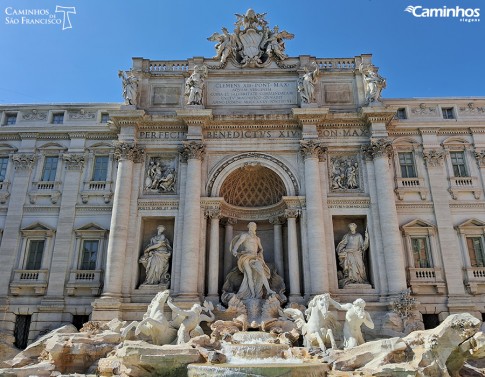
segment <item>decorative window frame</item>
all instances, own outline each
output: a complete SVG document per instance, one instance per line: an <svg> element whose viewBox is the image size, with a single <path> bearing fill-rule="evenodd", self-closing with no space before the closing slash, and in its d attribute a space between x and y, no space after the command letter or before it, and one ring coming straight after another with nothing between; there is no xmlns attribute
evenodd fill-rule
<svg viewBox="0 0 485 377"><path fill-rule="evenodd" d="M471 192L476 200L479 200L482 194L476 168L473 146L471 142L461 138L452 137L447 139L442 142L442 146L445 152L445 162L449 184L448 192L449 192L453 200L458 200L459 193L464 192ZM465 164L468 176L464 177L454 177L453 166L451 161L450 152L463 152Z"/></svg>
<svg viewBox="0 0 485 377"><path fill-rule="evenodd" d="M70 273L69 280L66 286L66 293L70 296L79 296L84 295L95 296L99 295L102 287L104 267L106 259L106 255L105 251L107 247L108 237L109 231L103 228L99 225L95 223L89 223L75 230L75 251ZM82 256L82 247L85 240L95 240L99 241L98 251L95 270L79 270Z"/></svg>
<svg viewBox="0 0 485 377"><path fill-rule="evenodd" d="M429 193L429 191L425 184L423 165L422 161L418 159L418 155L422 155L422 148L416 140L412 139L396 139L393 143L393 157L395 173L395 192L399 200L403 200L406 194L413 193L419 193L421 200L427 200ZM399 153L412 153L414 165L417 177L413 178L403 178L399 161Z"/></svg>
<svg viewBox="0 0 485 377"><path fill-rule="evenodd" d="M455 104L441 104L437 107L439 107L439 114L443 121L454 121L456 122L458 118L458 110ZM454 118L444 118L443 115L443 109L452 109L453 117Z"/></svg>
<svg viewBox="0 0 485 377"><path fill-rule="evenodd" d="M20 247L19 257L17 265L18 269L14 270L14 276L10 286L11 294L16 295L26 294L29 295L41 295L45 294L48 282L48 278L49 268L52 257L54 245L54 239L56 231L52 228L40 222L37 222L23 228L20 232L22 237ZM26 270L25 265L27 261L30 242L34 240L45 240L40 270Z"/></svg>
<svg viewBox="0 0 485 377"><path fill-rule="evenodd" d="M114 147L112 145L103 143L104 144L96 144L88 148L87 158L84 173L83 188L80 193L82 202L85 204L89 203L90 198L98 197L102 197L105 203L109 204L113 196L113 188L115 169ZM108 162L107 181L92 181L95 158L98 156L108 156Z"/></svg>
<svg viewBox="0 0 485 377"><path fill-rule="evenodd" d="M20 118L19 117L19 112L17 111L3 111L1 117L0 121L0 125L4 127L15 126L17 125ZM16 121L14 125L7 124L7 120L10 115L15 115L16 117Z"/></svg>
<svg viewBox="0 0 485 377"><path fill-rule="evenodd" d="M49 122L48 123L53 125L56 126L63 124L65 124L67 119L67 111L65 110L60 109L58 110L49 110L48 117ZM63 122L59 124L57 123L53 123L54 121L54 115L58 115L56 114L63 114Z"/></svg>
<svg viewBox="0 0 485 377"><path fill-rule="evenodd" d="M61 196L61 188L63 177L63 165L62 154L68 151L66 147L56 143L49 143L36 148L39 155L36 166L36 169L32 183L32 187L28 194L29 198L31 204L35 204L39 197L49 197L52 204L56 204ZM58 157L58 162L56 172L56 181L41 181L44 166L46 157L51 157L49 156Z"/></svg>
<svg viewBox="0 0 485 377"><path fill-rule="evenodd" d="M413 292L417 294L421 293L426 294L432 293L445 294L445 283L443 277L443 272L440 261L440 256L438 252L437 231L436 227L432 224L420 219L416 219L402 226L401 229L403 235L408 263L408 282ZM411 239L414 237L427 237L429 242L429 251L432 263L432 268L425 268L415 267Z"/></svg>
<svg viewBox="0 0 485 377"><path fill-rule="evenodd" d="M468 251L467 238L470 237L481 237L485 242L485 222L475 218L472 218L455 227L456 231L457 231L460 242L464 264L463 268L465 277L465 285L472 295L485 293L485 267L472 267Z"/></svg>

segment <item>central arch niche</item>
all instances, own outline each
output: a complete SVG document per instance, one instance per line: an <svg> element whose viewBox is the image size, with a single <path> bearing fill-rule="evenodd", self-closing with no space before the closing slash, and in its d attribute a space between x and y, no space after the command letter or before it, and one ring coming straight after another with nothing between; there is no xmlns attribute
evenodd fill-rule
<svg viewBox="0 0 485 377"><path fill-rule="evenodd" d="M228 204L240 207L262 207L274 205L280 201L282 197L287 195L285 184L279 176L272 170L255 162L241 167L232 172L224 181L220 190L220 194Z"/></svg>

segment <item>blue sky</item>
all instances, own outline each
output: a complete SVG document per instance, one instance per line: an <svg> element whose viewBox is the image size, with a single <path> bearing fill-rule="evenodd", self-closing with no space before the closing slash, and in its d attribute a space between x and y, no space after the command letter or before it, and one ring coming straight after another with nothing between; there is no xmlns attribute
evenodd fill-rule
<svg viewBox="0 0 485 377"><path fill-rule="evenodd" d="M209 0L205 1L125 0L0 0L0 43L1 59L0 104L21 103L121 102L121 85L117 73L118 69L130 69L132 57L141 57L157 60L184 59L194 56L212 57L214 53L213 44L205 39L223 26L231 29L235 20L234 13L243 13L250 7L261 13L266 12L270 26L278 25L296 36L285 44L289 56L306 55L321 57L351 57L365 53L372 53L374 64L380 67L380 74L387 78L387 89L382 93L386 98L427 97L468 97L485 96L485 1L481 0L342 0L338 1L316 0L299 1L279 0ZM417 18L403 10L409 5L420 5L426 8L445 7L480 8L481 22L465 23L453 18ZM71 16L72 28L63 31L61 25L32 25L22 24L21 16L9 15L13 10L48 10L49 16L27 16L31 18L62 18L62 13L55 13L56 5L76 7L76 14Z"/></svg>

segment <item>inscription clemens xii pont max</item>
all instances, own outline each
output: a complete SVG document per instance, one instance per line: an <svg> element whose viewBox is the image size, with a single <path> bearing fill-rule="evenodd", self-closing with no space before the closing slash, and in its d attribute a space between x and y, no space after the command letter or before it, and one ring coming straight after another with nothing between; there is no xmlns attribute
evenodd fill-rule
<svg viewBox="0 0 485 377"><path fill-rule="evenodd" d="M207 97L208 105L214 106L221 105L275 105L292 105L297 103L297 89L295 81L264 81L262 82L234 82L230 83L212 82L208 82L208 95Z"/></svg>

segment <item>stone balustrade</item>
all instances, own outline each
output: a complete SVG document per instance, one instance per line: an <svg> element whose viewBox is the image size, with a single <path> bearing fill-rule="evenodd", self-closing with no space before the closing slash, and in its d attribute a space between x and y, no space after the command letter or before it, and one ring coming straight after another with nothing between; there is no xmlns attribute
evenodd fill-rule
<svg viewBox="0 0 485 377"><path fill-rule="evenodd" d="M408 178L396 177L395 179L396 187L395 191L399 199L399 200L403 200L405 193L419 193L422 200L426 200L429 190L425 186L425 182L423 178L416 177L412 178Z"/></svg>
<svg viewBox="0 0 485 377"><path fill-rule="evenodd" d="M69 280L66 286L66 293L70 296L79 295L87 295L96 296L100 294L101 285L102 285L103 270L71 270L69 276Z"/></svg>
<svg viewBox="0 0 485 377"><path fill-rule="evenodd" d="M325 59L317 58L317 63L320 69L344 70L354 70L355 68L355 59L353 58L339 58Z"/></svg>
<svg viewBox="0 0 485 377"><path fill-rule="evenodd" d="M485 267L468 267L464 269L466 280L466 285L469 290L472 294L481 294L485 293Z"/></svg>
<svg viewBox="0 0 485 377"><path fill-rule="evenodd" d="M481 194L482 190L478 187L480 187L479 181L477 177L449 177L450 186L449 191L453 199L456 200L458 199L458 193L463 192L472 192L476 200L480 199Z"/></svg>
<svg viewBox="0 0 485 377"><path fill-rule="evenodd" d="M188 61L184 61L149 61L148 67L148 71L151 73L163 72L184 71L189 71L189 65Z"/></svg>
<svg viewBox="0 0 485 377"><path fill-rule="evenodd" d="M14 274L13 279L10 285L10 290L13 295L44 295L47 287L48 277L48 272L50 271L46 270L14 270Z"/></svg>
<svg viewBox="0 0 485 377"><path fill-rule="evenodd" d="M418 268L408 267L409 283L414 293L436 293L440 294L444 293L445 287L443 276L443 272L441 268Z"/></svg>

